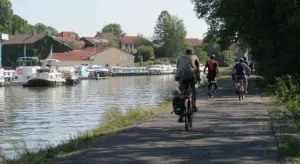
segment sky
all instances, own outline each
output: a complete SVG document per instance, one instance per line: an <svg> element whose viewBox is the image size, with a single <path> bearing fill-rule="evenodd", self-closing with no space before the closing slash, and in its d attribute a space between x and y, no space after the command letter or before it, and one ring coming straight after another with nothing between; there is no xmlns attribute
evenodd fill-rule
<svg viewBox="0 0 300 164"><path fill-rule="evenodd" d="M170 14L175 15L182 19L183 19L187 32L187 37L192 38L197 38L202 39L204 34L207 30L207 25L204 20L198 19L195 12L193 10L193 6L190 0L11 0L14 12L16 14L27 20L31 24L42 23L55 28L59 31L72 31L76 32L81 36L95 36L96 31L101 31L102 27L110 23L116 23L120 24L124 32L129 36L135 36L138 34L142 34L147 37L152 37L158 16L162 10L167 10Z"/></svg>

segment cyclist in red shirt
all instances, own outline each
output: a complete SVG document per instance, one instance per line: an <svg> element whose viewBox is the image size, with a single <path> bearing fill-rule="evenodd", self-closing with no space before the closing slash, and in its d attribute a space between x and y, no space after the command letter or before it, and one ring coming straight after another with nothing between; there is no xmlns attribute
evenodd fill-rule
<svg viewBox="0 0 300 164"><path fill-rule="evenodd" d="M216 77L218 73L219 75L219 70L218 63L219 62L215 61L215 55L210 55L210 59L206 64L204 70L204 74L206 70L208 67L207 80L208 78L208 83L209 83L212 81L216 81ZM218 86L217 85L216 83L216 90ZM210 84L208 86L208 88L210 88Z"/></svg>

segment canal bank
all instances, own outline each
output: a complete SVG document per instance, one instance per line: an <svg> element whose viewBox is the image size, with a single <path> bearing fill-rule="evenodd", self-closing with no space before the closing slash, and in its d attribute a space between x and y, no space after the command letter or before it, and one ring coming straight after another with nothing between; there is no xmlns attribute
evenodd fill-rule
<svg viewBox="0 0 300 164"><path fill-rule="evenodd" d="M14 156L16 151L21 151L24 144L31 150L35 149L41 146L44 147L49 145L54 146L62 142L68 141L71 136L76 136L80 132L87 131L95 128L104 121L105 112L109 109L116 107L120 108L121 113L127 113L128 109L133 108L138 106L142 106L147 109L162 104L172 97L172 91L179 86L174 80L174 76L170 75L163 75L161 76L115 77L110 79L97 81L98 80L84 80L78 85L71 87L41 88L25 88L18 86L13 86L0 88L0 147L7 156Z"/></svg>
<svg viewBox="0 0 300 164"><path fill-rule="evenodd" d="M105 142L105 138L114 135L141 123L162 112L171 108L171 102L167 102L157 107L149 108L144 108L140 107L128 109L127 113L123 114L118 108L112 108L105 113L105 122L104 122L96 128L82 133L77 137L72 138L68 141L62 143L54 147L40 148L35 152L27 151L26 147L23 148L24 150L21 155L18 159L10 159L0 156L0 162L8 164L38 164L42 163L49 164L57 163L65 157L71 154L78 153L86 149L91 145L96 142Z"/></svg>

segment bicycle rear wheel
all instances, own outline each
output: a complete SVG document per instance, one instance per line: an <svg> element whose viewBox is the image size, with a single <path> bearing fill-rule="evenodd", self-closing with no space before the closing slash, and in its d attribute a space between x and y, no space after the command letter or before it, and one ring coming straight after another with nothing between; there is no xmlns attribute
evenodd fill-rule
<svg viewBox="0 0 300 164"><path fill-rule="evenodd" d="M211 84L210 93L211 93L210 96L211 99L214 99L214 94L215 88L214 84Z"/></svg>
<svg viewBox="0 0 300 164"><path fill-rule="evenodd" d="M189 130L189 119L188 116L189 118L188 114L189 114L188 110L188 106L186 106L184 114L184 119L186 132L187 131Z"/></svg>
<svg viewBox="0 0 300 164"><path fill-rule="evenodd" d="M193 109L191 108L189 108L189 126L192 127L193 123Z"/></svg>
<svg viewBox="0 0 300 164"><path fill-rule="evenodd" d="M239 101L241 101L242 95L241 91L242 93L241 89L241 85L239 83L238 88Z"/></svg>

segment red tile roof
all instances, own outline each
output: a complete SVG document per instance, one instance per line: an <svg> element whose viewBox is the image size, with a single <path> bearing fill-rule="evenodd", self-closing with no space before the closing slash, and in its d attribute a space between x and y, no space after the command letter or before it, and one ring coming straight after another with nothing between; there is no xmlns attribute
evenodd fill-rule
<svg viewBox="0 0 300 164"><path fill-rule="evenodd" d="M99 45L108 44L109 41L107 39L100 37L83 37L81 38L93 44Z"/></svg>
<svg viewBox="0 0 300 164"><path fill-rule="evenodd" d="M31 44L41 39L47 35L17 35L15 36L9 36L9 40L7 40L3 41L3 45L7 45L20 44Z"/></svg>
<svg viewBox="0 0 300 164"><path fill-rule="evenodd" d="M99 47L95 48L88 48L79 50L75 50L63 53L54 53L52 54L54 59L62 61L77 61L86 60L90 57L99 53L107 50L111 48L112 47Z"/></svg>
<svg viewBox="0 0 300 164"><path fill-rule="evenodd" d="M83 48L85 44L85 42L80 40L77 40L73 38L69 37L55 37L56 39L64 42L74 42L77 46L77 48Z"/></svg>
<svg viewBox="0 0 300 164"><path fill-rule="evenodd" d="M75 32L70 32L64 31L56 35L56 37L68 37L75 38L76 36Z"/></svg>
<svg viewBox="0 0 300 164"><path fill-rule="evenodd" d="M197 38L186 38L186 41L189 46L201 46L202 44L202 40L200 40Z"/></svg>
<svg viewBox="0 0 300 164"><path fill-rule="evenodd" d="M137 38L137 36L122 36L124 37L120 37L120 42L123 43L127 44L131 44L135 43L135 42Z"/></svg>
<svg viewBox="0 0 300 164"><path fill-rule="evenodd" d="M96 36L94 37L98 37L103 38L109 40L118 40L118 36L117 38L113 33L106 32L102 32L104 33L97 32Z"/></svg>

